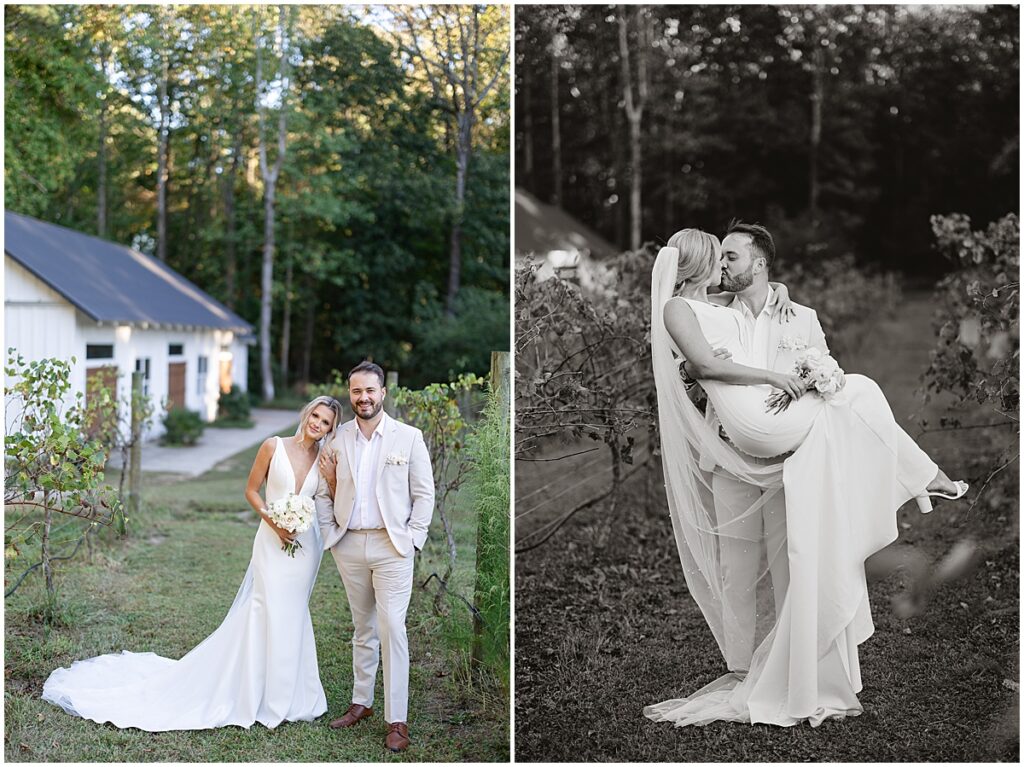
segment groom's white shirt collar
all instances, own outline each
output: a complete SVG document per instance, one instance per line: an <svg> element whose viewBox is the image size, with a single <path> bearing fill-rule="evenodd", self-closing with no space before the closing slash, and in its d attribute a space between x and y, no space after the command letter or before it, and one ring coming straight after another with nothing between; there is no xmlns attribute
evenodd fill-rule
<svg viewBox="0 0 1024 767"><path fill-rule="evenodd" d="M734 298L732 304L734 308L739 310L747 319L756 319L753 313L745 302L737 294ZM770 313L775 304L778 295L769 283L767 298L760 314Z"/></svg>
<svg viewBox="0 0 1024 767"><path fill-rule="evenodd" d="M356 438L366 441L370 441L376 436L383 437L387 430L387 425L390 418L386 412L381 410L381 418L374 430L368 438L364 436L358 422L358 417L353 419L356 432Z"/></svg>

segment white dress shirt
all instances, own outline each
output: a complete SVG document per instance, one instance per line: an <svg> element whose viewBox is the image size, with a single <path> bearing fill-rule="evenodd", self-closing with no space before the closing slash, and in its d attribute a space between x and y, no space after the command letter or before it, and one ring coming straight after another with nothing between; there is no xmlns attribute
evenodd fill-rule
<svg viewBox="0 0 1024 767"><path fill-rule="evenodd" d="M732 303L732 307L742 314L746 323L751 340L750 357L750 365L766 369L770 368L769 361L771 330L771 313L775 305L777 296L773 288L769 285L767 298L761 311L756 317L745 302L737 294Z"/></svg>
<svg viewBox="0 0 1024 767"><path fill-rule="evenodd" d="M354 462L356 491L348 528L354 530L386 528L377 497L377 471L385 426L390 417L382 411L382 417L368 440L356 424Z"/></svg>

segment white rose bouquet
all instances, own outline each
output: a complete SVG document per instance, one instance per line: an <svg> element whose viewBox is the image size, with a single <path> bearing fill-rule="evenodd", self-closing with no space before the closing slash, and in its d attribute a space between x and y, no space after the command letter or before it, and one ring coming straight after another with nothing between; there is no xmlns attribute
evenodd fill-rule
<svg viewBox="0 0 1024 767"><path fill-rule="evenodd" d="M798 352L795 359L794 372L806 383L808 390L814 390L825 399L829 399L845 386L845 374L833 357L817 349L787 338L780 343L780 349L794 350ZM789 394L783 391L776 391L766 399L767 412L782 413L794 400Z"/></svg>
<svg viewBox="0 0 1024 767"><path fill-rule="evenodd" d="M315 518L315 505L312 497L296 495L290 492L286 497L268 504L267 511L274 524L292 533L302 533L309 529ZM296 539L291 542L282 544L282 549L290 556L294 557L296 551L301 548L301 544Z"/></svg>

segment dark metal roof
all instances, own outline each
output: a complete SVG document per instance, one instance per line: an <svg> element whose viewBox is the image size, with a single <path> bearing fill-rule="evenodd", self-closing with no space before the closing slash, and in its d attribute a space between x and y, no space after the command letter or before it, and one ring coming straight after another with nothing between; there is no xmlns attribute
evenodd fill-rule
<svg viewBox="0 0 1024 767"><path fill-rule="evenodd" d="M5 211L5 252L16 261L87 315L98 322L205 327L251 333L252 326L192 283L158 260L127 247L10 211Z"/></svg>

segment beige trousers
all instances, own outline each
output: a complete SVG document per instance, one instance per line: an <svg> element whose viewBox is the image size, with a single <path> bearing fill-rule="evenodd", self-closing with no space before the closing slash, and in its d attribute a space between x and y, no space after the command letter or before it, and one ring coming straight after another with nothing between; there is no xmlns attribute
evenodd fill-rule
<svg viewBox="0 0 1024 767"><path fill-rule="evenodd" d="M776 618L780 611L789 582L788 559L786 549L786 510L784 492L778 492L758 511L738 519L761 496L761 489L719 472L713 475L714 504L720 527L724 525L728 533L719 538L721 564L724 580L722 594L727 666L731 671L744 672L749 670L755 638L757 582L760 574L763 547L765 549L772 581Z"/></svg>
<svg viewBox="0 0 1024 767"><path fill-rule="evenodd" d="M331 550L344 583L354 623L353 645L353 703L371 707L374 699L374 689L379 658L383 665L384 715L387 723L408 721L409 654L405 622L412 589L414 558L401 556L394 547L385 529L368 531L348 531Z"/></svg>

